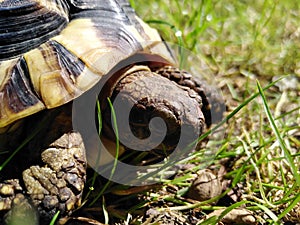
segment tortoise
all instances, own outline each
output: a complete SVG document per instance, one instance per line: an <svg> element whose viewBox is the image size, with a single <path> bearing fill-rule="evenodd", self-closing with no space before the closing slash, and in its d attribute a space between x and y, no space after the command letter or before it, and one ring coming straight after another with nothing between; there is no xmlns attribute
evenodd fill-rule
<svg viewBox="0 0 300 225"><path fill-rule="evenodd" d="M111 109L106 98L115 99L120 94L124 102L123 106L132 104L130 120L130 129L138 138L145 139L150 135L149 121L158 116L165 120L167 133L161 144L156 146L155 150L174 150L180 137L180 126L185 125L201 134L203 130L214 122L212 113L217 112L219 118L222 112L218 93L209 91L208 85L192 77L189 73L178 68L176 60L168 46L164 43L156 30L150 27L137 16L126 0L47 0L43 1L33 0L1 0L0 5L0 129L1 164L5 160L13 149L21 144L23 148L13 159L10 166L1 167L0 184L0 205L1 215L5 215L3 221L7 218L11 219L15 206L25 201L28 207L36 207L42 223L52 218L58 210L62 216L69 216L80 204L86 178L86 153L92 155L87 158L93 160L93 150L87 149L85 141L73 127L74 101L78 99L86 99L86 94L100 83L101 91L98 96L101 107L102 123L101 137L112 153L115 149L116 138L111 120ZM121 143L123 153L132 149ZM132 139L124 135L125 142L132 143ZM160 132L158 128L153 130Z"/></svg>

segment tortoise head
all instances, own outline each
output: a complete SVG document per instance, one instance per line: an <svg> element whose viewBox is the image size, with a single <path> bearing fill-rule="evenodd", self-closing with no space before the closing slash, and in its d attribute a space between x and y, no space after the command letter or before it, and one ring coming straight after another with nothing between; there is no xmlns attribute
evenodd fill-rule
<svg viewBox="0 0 300 225"><path fill-rule="evenodd" d="M142 64L130 66L120 70L111 76L112 81L108 80L101 90L99 97L101 107L102 121L102 134L108 139L115 143L117 138L124 148L132 150L143 151L150 150L167 151L171 152L178 147L182 150L197 140L205 128L205 119L201 109L203 105L201 97L194 91L186 86L181 85L155 72L157 68L163 66L162 61L156 64L153 62L143 62ZM107 103L107 98L111 100L111 104ZM118 134L116 134L116 126L118 130Z"/></svg>

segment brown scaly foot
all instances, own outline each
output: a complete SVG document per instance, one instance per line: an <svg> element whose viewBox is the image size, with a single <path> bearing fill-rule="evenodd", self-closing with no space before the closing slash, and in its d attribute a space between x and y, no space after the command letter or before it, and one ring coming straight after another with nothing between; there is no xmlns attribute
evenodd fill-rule
<svg viewBox="0 0 300 225"><path fill-rule="evenodd" d="M51 144L47 149L42 152L41 157L44 165L40 165L32 166L23 172L23 176L24 188L21 187L18 180L9 180L0 184L0 211L6 211L10 210L5 217L7 222L24 218L22 210L25 208L20 206L26 205L31 206L31 210L27 210L36 216L34 208L38 211L41 223L42 224L49 222L58 210L61 216L67 216L71 214L73 210L80 206L83 188L86 178L86 164L85 149L80 134L75 132L71 132L65 134ZM23 195L30 196L29 200Z"/></svg>

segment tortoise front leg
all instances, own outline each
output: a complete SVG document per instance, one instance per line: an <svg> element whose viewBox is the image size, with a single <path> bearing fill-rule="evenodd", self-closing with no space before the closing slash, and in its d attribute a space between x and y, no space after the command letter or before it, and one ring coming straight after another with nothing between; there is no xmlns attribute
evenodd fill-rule
<svg viewBox="0 0 300 225"><path fill-rule="evenodd" d="M70 132L65 134L51 144L47 149L43 151L41 155L44 165L38 165L32 166L23 172L23 181L26 189L23 193L29 196L33 206L37 208L42 224L49 222L58 210L61 216L67 216L71 214L73 210L81 204L81 199L85 181L86 179L86 164L85 150L82 139L79 133L75 132ZM18 186L18 181L13 182L8 182L1 184L4 189L9 190L9 195L6 194L5 199L0 191L0 210L8 210L12 208L7 215L7 221L11 221L15 219L16 215L12 213L14 209L21 208L17 205L24 204L23 201L19 201L17 200L20 196L22 188Z"/></svg>

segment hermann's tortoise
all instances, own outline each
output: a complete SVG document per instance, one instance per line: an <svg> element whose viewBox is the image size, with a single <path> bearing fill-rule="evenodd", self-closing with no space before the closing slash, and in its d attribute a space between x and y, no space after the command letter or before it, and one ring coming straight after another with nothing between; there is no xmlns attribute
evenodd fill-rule
<svg viewBox="0 0 300 225"><path fill-rule="evenodd" d="M167 46L163 44L157 32L138 18L128 3L124 0L0 0L0 152L2 165L0 179L0 212L3 220L13 218L14 210L29 196L29 207L37 207L41 221L47 221L59 210L62 216L70 215L80 204L86 175L86 157L84 145L80 134L74 131L72 126L73 100L83 98L88 90L92 90L95 84L100 84L99 100L102 114L102 139L109 150L114 150L116 141L110 113L111 108L107 101L121 95L125 105L133 105L129 119L130 129L138 138L145 139L150 135L149 122L153 117L162 117L166 122L167 133L161 144L157 145L154 149L174 150L182 133L180 129L184 124L200 135L204 127L212 123L211 108L216 106L209 103L209 98L205 93L204 87L189 74L176 68L175 59ZM126 133L121 141L120 152L130 148L121 142L133 142ZM97 163L93 158L94 150L87 149L89 164L91 159L93 164ZM15 155L11 152L20 146L23 148ZM20 211L26 214L26 208L22 206ZM13 155L9 163L4 161Z"/></svg>

